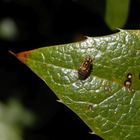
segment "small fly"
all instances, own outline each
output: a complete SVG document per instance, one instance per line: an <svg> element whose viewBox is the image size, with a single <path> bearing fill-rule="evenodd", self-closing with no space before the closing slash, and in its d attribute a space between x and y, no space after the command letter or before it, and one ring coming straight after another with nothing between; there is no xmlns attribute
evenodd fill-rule
<svg viewBox="0 0 140 140"><path fill-rule="evenodd" d="M83 63L80 67L78 71L78 75L80 80L84 80L88 77L90 73L92 68L92 63L91 65L92 61L92 58L90 57L86 57L84 62Z"/></svg>

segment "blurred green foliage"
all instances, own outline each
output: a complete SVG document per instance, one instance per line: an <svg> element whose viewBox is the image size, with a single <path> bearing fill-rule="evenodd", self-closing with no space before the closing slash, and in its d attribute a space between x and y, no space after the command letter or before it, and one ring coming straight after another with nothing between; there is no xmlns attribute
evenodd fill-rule
<svg viewBox="0 0 140 140"><path fill-rule="evenodd" d="M123 28L126 23L129 11L129 8L130 0L106 0L105 18L105 20L106 24L110 27L109 28L113 30L117 28Z"/></svg>
<svg viewBox="0 0 140 140"><path fill-rule="evenodd" d="M13 20L14 19L6 18L0 21L0 38L7 40L13 40L17 37L18 31L16 24Z"/></svg>
<svg viewBox="0 0 140 140"><path fill-rule="evenodd" d="M28 110L24 108L18 100L12 99L6 104L2 103L0 103L0 140L23 140L22 135L22 130L25 126L29 126L33 124L34 120L34 116Z"/></svg>
<svg viewBox="0 0 140 140"><path fill-rule="evenodd" d="M130 0L104 0L106 1L98 0L81 0L77 1L77 2L85 7L94 13L96 13L102 15L103 18L108 27L112 30L116 30L118 28L123 28L127 21L129 13L130 7Z"/></svg>

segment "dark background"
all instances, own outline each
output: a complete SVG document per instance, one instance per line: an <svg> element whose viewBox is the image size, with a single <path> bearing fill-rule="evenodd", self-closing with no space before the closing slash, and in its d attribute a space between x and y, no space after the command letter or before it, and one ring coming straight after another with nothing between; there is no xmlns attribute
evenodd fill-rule
<svg viewBox="0 0 140 140"><path fill-rule="evenodd" d="M46 46L67 43L76 41L80 39L82 35L91 36L101 36L110 34L115 32L110 30L106 25L104 20L105 6L105 1L101 0L87 0L86 2L83 0L0 0L0 20L6 18L10 18L14 20L16 24L18 31L17 37L11 40L7 39L0 38L0 102L6 102L10 98L16 98L29 110L35 114L36 118L36 122L33 126L29 127L25 127L23 135L24 140L54 140L58 139L65 140L65 139L69 140L73 139L84 140L92 140L96 139L100 140L102 139L94 135L89 134L90 130L73 112L63 105L57 102L57 98L54 94L44 82L40 79L28 68L11 55L7 50L11 50L16 53L23 51L38 48L44 46ZM140 0L133 0L130 5L130 9L128 19L124 29L140 29Z"/></svg>

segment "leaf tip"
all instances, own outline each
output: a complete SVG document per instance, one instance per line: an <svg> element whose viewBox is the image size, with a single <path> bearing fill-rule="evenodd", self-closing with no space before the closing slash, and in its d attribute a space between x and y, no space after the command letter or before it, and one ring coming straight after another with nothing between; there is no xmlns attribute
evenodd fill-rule
<svg viewBox="0 0 140 140"><path fill-rule="evenodd" d="M10 50L9 49L9 53L16 57L16 54Z"/></svg>
<svg viewBox="0 0 140 140"><path fill-rule="evenodd" d="M21 62L26 63L27 61L28 56L31 54L31 51L27 51L18 53L17 54L13 52L10 50L9 51L10 55L11 54L21 61Z"/></svg>

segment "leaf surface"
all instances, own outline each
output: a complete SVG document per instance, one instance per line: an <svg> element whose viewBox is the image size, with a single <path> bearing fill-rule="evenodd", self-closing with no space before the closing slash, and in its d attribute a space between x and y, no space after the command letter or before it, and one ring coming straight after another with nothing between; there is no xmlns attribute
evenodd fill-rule
<svg viewBox="0 0 140 140"><path fill-rule="evenodd" d="M54 92L60 100L63 103L78 115L91 129L94 133L98 135L107 140L122 140L140 139L140 81L139 77L140 71L140 31L138 30L133 31L133 30L126 31L121 29L118 33L102 37L97 37L93 38L88 36L86 40L79 42L55 46L46 47L24 52L19 53L15 54L18 59L24 63L44 81ZM84 61L84 60L88 55L93 59L92 64L92 69L90 75L84 80L80 80L78 77L78 70ZM131 83L129 87L125 86L125 82L128 78L128 73L132 73L132 79L128 81Z"/></svg>

